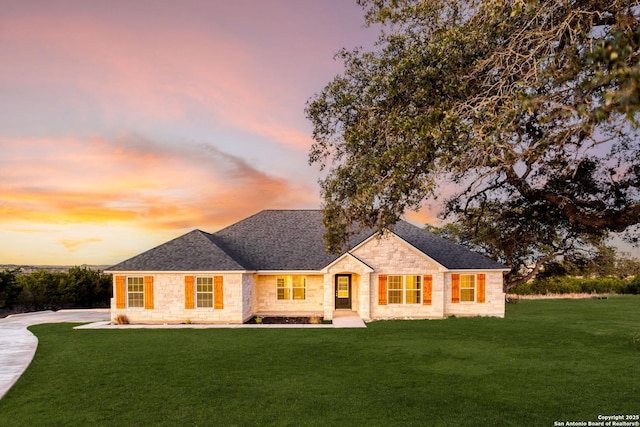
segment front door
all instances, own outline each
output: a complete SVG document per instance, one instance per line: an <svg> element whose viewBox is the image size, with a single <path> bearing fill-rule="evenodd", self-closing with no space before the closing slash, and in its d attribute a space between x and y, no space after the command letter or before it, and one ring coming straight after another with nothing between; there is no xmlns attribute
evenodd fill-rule
<svg viewBox="0 0 640 427"><path fill-rule="evenodd" d="M335 276L335 309L351 309L351 275L347 274L340 274Z"/></svg>

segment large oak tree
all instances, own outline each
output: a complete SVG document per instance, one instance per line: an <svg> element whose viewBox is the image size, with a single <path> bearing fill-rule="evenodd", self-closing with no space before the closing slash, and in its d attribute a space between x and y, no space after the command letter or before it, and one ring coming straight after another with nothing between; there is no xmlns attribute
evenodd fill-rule
<svg viewBox="0 0 640 427"><path fill-rule="evenodd" d="M340 52L346 70L309 101L306 112L313 125L314 142L309 161L328 168L321 184L329 250L338 250L354 225L390 228L406 210L417 209L427 199L439 196L443 185L456 187L456 194L447 201L447 214L495 212L497 203L503 209L548 211L547 220L557 218L568 235L627 231L633 237L640 219L640 112L640 0L360 0L368 24L381 24L383 29L375 49Z"/></svg>

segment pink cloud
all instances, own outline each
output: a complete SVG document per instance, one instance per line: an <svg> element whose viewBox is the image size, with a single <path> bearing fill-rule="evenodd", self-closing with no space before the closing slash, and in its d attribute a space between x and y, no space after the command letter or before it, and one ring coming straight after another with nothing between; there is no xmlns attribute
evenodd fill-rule
<svg viewBox="0 0 640 427"><path fill-rule="evenodd" d="M252 44L259 35L253 34L251 41L212 29L180 23L170 31L166 22L158 27L141 24L138 28L92 14L79 16L42 13L16 16L2 22L1 39L13 61L3 64L0 73L5 84L16 84L34 91L40 87L59 88L67 93L65 99L71 108L82 109L87 97L98 105L101 114L113 121L135 122L142 127L158 120L166 122L187 120L193 108L217 118L218 123L246 130L267 137L273 142L306 151L311 143L309 128L303 114L304 105L311 92L299 82L316 67L308 61L313 58L314 46L311 40L288 40L271 29L262 28L265 38L271 38L278 46ZM257 25L247 14L246 28ZM295 16L281 16L282 21L300 19ZM325 61L332 62L328 51ZM286 14L287 8L282 7L280 11Z"/></svg>
<svg viewBox="0 0 640 427"><path fill-rule="evenodd" d="M0 172L0 213L6 222L28 222L38 224L101 223L128 223L151 229L220 227L264 208L300 206L317 203L309 189L259 170L244 160L210 146L187 146L177 149L140 138L127 138L112 140L98 138L84 139L63 138L58 140L24 139L0 142L5 149L5 166Z"/></svg>

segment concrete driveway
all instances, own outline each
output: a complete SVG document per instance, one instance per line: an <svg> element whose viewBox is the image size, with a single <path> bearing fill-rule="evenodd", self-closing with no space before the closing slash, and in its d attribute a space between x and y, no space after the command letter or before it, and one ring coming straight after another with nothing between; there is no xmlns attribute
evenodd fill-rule
<svg viewBox="0 0 640 427"><path fill-rule="evenodd" d="M0 320L0 399L5 395L26 369L34 357L38 342L37 338L26 328L29 326L39 324L69 322L79 323L100 321L109 319L109 309L91 309L89 310L75 310L45 311L12 315Z"/></svg>

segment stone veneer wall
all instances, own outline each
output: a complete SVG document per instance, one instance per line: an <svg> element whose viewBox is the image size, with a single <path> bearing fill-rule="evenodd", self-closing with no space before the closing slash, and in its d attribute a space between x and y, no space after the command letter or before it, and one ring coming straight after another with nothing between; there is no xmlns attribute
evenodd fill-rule
<svg viewBox="0 0 640 427"><path fill-rule="evenodd" d="M444 302L444 308L445 316L450 316L454 315L459 317L482 316L504 317L505 313L505 294L503 291L503 276L501 272L493 272L471 271L467 272L461 272L461 274L471 274L486 273L485 292L485 303L475 303L469 302L451 303L452 272L444 274L446 292Z"/></svg>
<svg viewBox="0 0 640 427"><path fill-rule="evenodd" d="M242 288L243 300L242 311L243 321L247 321L255 314L257 305L256 291L255 282L255 278L256 278L254 274L243 274L242 279Z"/></svg>
<svg viewBox="0 0 640 427"><path fill-rule="evenodd" d="M320 315L323 311L323 275L306 275L302 274L306 279L306 296L305 300L277 300L277 285L276 278L281 275L255 275L255 281L256 285L255 312L262 313L276 313L289 314L293 315L297 313L314 313Z"/></svg>
<svg viewBox="0 0 640 427"><path fill-rule="evenodd" d="M443 271L441 266L423 255L418 251L394 235L390 235L381 239L373 239L353 252L356 257L375 269L370 278L370 318L375 319L431 318L443 318ZM426 274L432 275L432 305L412 304L396 304L378 305L378 283L380 274L393 275L417 275L422 276Z"/></svg>
<svg viewBox="0 0 640 427"><path fill-rule="evenodd" d="M185 309L184 278L189 275L208 277L216 276L222 274L201 274L196 273L184 274L164 273L148 274L143 273L129 276L154 276L154 309L134 308L116 309L115 298L111 299L111 310L112 322L120 314L126 315L131 323L182 323L188 321L195 323L242 323L244 319L242 287L247 284L243 279L244 274L223 274L224 309L205 308ZM114 290L115 288L115 277L119 274L114 274Z"/></svg>

